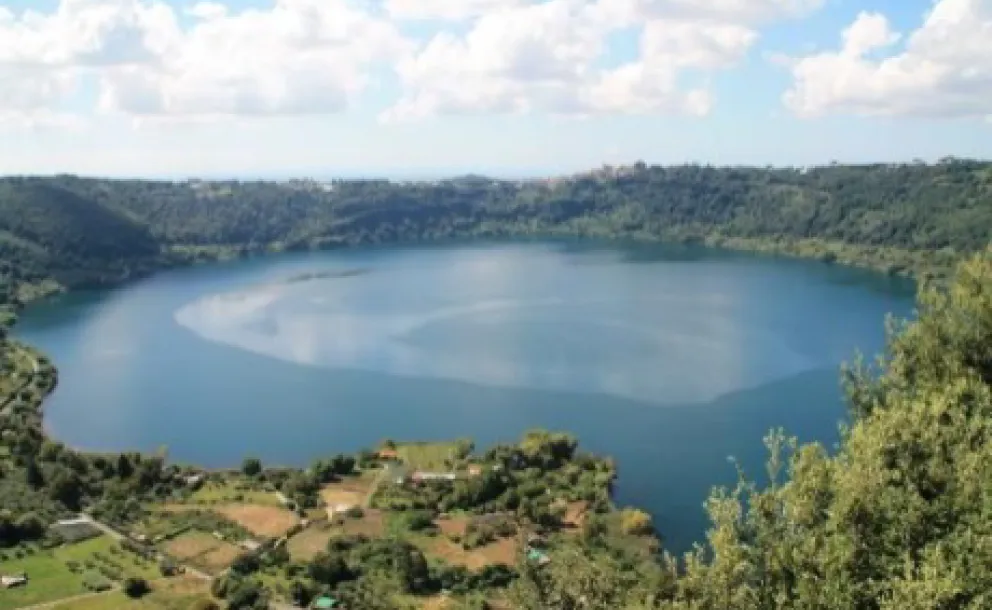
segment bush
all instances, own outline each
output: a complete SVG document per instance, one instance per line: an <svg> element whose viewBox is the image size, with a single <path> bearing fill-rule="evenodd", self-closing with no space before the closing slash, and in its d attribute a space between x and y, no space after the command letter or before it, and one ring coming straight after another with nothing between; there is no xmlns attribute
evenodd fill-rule
<svg viewBox="0 0 992 610"><path fill-rule="evenodd" d="M94 573L89 573L84 577L83 584L85 588L93 592L100 592L109 590L113 587L112 582L101 575Z"/></svg>
<svg viewBox="0 0 992 610"><path fill-rule="evenodd" d="M132 598L139 598L150 592L150 587L146 580L132 577L125 579L123 587L125 595Z"/></svg>

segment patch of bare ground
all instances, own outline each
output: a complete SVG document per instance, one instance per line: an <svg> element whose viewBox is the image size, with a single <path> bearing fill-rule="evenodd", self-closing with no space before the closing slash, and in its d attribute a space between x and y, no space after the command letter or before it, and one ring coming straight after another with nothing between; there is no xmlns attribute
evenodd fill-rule
<svg viewBox="0 0 992 610"><path fill-rule="evenodd" d="M582 527L589 509L589 504L585 501L570 502L566 506L566 511L562 521L565 528L579 531Z"/></svg>
<svg viewBox="0 0 992 610"><path fill-rule="evenodd" d="M442 534L449 537L454 536L463 537L472 518L466 516L458 516L454 517L440 518L436 520L436 524L440 530Z"/></svg>
<svg viewBox="0 0 992 610"><path fill-rule="evenodd" d="M459 544L453 542L442 536L434 537L426 546L425 552L428 556L442 560L452 565L462 565L471 570L479 570L488 565L503 564L512 566L516 563L518 544L516 537L504 538L474 549L466 550Z"/></svg>
<svg viewBox="0 0 992 610"><path fill-rule="evenodd" d="M254 534L265 537L280 537L299 522L296 515L290 511L278 507L246 504L228 504L212 510L235 522Z"/></svg>

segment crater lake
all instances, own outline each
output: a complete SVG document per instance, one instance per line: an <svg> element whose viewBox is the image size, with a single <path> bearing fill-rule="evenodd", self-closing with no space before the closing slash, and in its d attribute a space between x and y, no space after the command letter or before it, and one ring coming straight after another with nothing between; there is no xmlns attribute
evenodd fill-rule
<svg viewBox="0 0 992 610"><path fill-rule="evenodd" d="M426 440L472 437L479 448L515 439L528 428L539 427L575 433L583 449L614 456L619 468L616 501L651 511L666 548L678 552L702 537L707 523L702 505L711 487L736 481L733 455L751 477L762 479L765 454L762 438L772 427L832 446L845 413L838 368L860 351L871 357L884 347L884 315L908 316L912 313L914 285L908 280L826 264L692 247L592 242L552 241L385 247L277 255L170 271L115 289L71 293L31 306L22 316L15 335L50 355L59 371L58 389L45 403L46 429L57 439L77 448L105 451L167 449L170 460L216 467L237 465L248 454L268 464L304 465L314 458L375 445L383 439Z"/></svg>

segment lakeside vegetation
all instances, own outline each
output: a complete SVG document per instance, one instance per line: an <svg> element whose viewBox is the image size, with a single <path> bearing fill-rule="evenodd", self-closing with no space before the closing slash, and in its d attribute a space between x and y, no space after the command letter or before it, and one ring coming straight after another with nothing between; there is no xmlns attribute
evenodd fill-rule
<svg viewBox="0 0 992 610"><path fill-rule="evenodd" d="M629 167L553 181L509 182L473 177L420 185L374 181L333 183L166 183L59 178L0 180L0 275L4 301L0 329L0 576L29 572L24 588L0 590L0 609L65 598L65 608L264 608L277 603L306 605L322 597L354 609L448 608L687 610L762 609L984 609L992 604L992 251L985 250L992 221L992 165L950 160L934 165L835 167L801 170ZM44 435L41 404L58 381L52 362L8 337L20 303L49 290L116 282L167 266L273 250L469 236L558 235L679 240L793 254L902 272L960 266L947 284L922 283L917 321L891 324L887 351L876 364L856 363L843 372L851 416L836 452L774 431L767 436L769 485L759 488L744 475L734 489L716 489L706 504L711 523L706 540L683 558L666 554L647 513L613 505L611 491L616 473L611 460L579 451L577 439L566 434L532 430L517 443L477 451L469 440L435 443L387 443L355 455L330 455L303 469L269 468L249 456L239 471L210 472L166 462L164 455L82 453ZM79 541L51 524L83 512L114 532Z"/></svg>
<svg viewBox="0 0 992 610"><path fill-rule="evenodd" d="M636 164L545 180L508 181L475 176L420 183L365 180L262 182L257 181L183 182L89 179L70 176L0 178L0 274L7 278L9 296L23 301L66 288L115 283L167 267L275 251L476 237L566 236L666 240L781 253L876 268L888 273L943 274L957 261L984 248L992 231L992 163L948 158L938 164L886 164L805 168L766 168L687 166L663 167Z"/></svg>

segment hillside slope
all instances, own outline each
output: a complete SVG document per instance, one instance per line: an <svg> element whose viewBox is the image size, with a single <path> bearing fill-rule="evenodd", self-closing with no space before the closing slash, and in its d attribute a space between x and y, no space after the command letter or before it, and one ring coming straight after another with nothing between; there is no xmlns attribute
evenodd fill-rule
<svg viewBox="0 0 992 610"><path fill-rule="evenodd" d="M24 279L53 278L63 284L76 286L117 281L139 271L156 266L161 248L147 228L91 200L65 189L48 179L21 178L0 181L0 254Z"/></svg>
<svg viewBox="0 0 992 610"><path fill-rule="evenodd" d="M984 249L992 232L992 163L949 159L938 164L835 166L808 169L633 166L603 169L551 180L507 181L474 176L429 183L398 183L381 180L317 182L168 182L85 179L70 177L0 179L0 256L30 278L53 277L66 286L118 280L166 263L178 253L211 256L271 248L286 249L478 236L582 235L688 240L748 249L772 250L878 267L890 272L917 271L928 265L948 266L963 255Z"/></svg>

